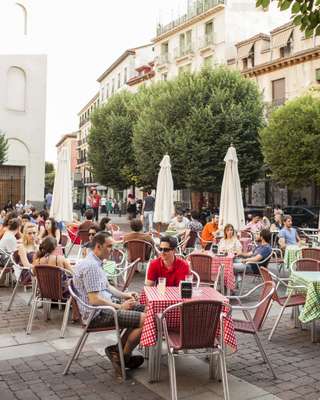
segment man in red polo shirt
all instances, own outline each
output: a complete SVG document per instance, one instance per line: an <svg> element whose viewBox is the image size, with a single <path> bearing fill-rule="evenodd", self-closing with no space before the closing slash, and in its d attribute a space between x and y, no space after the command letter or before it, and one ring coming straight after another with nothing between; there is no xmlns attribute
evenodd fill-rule
<svg viewBox="0 0 320 400"><path fill-rule="evenodd" d="M185 280L186 276L190 275L190 268L188 263L181 258L175 256L175 248L177 247L177 243L176 238L167 236L160 238L160 245L159 250L161 254L157 259L152 260L149 266L147 274L146 285L149 286L153 286L157 284L159 278L162 277L166 278L166 286L179 286L180 281Z"/></svg>

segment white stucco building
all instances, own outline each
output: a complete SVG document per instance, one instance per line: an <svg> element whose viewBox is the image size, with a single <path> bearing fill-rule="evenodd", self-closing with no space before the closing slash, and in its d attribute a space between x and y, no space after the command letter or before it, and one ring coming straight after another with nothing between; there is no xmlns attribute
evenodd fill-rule
<svg viewBox="0 0 320 400"><path fill-rule="evenodd" d="M9 146L8 155L6 163L0 167L0 207L10 199L14 204L19 200L25 201L30 200L32 204L37 205L43 204L44 190L45 146L46 87L46 76L47 60L45 55L41 54L33 38L31 12L26 1L1 0L0 5L0 129L7 135Z"/></svg>
<svg viewBox="0 0 320 400"><path fill-rule="evenodd" d="M257 8L255 0L199 0L188 2L185 13L178 18L165 25L158 25L156 37L153 39L155 56L155 80L165 80L173 78L183 71L199 71L203 65L234 64L236 56L235 43L245 39L261 31L267 32L288 20L288 14L277 9L275 2L271 2L269 9Z"/></svg>
<svg viewBox="0 0 320 400"><path fill-rule="evenodd" d="M110 65L97 80L100 86L99 90L100 94L100 104L102 104L108 100L108 98L120 90L126 89L133 92L136 92L139 85L143 82L151 82L153 77L150 73L153 69L154 53L152 44L149 44L126 50L123 54ZM141 78L136 80L133 78L137 78ZM127 84L130 82L135 84ZM146 79L142 79L143 76Z"/></svg>

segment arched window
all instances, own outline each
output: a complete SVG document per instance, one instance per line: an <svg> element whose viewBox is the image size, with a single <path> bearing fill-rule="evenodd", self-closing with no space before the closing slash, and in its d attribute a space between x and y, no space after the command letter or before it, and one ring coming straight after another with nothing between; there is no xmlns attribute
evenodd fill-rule
<svg viewBox="0 0 320 400"><path fill-rule="evenodd" d="M24 5L18 2L16 2L16 6L20 9L19 10L22 15L20 13L19 19L22 23L23 34L26 35L27 35L27 11ZM19 25L21 26L21 22Z"/></svg>
<svg viewBox="0 0 320 400"><path fill-rule="evenodd" d="M7 108L11 110L20 111L25 111L26 93L26 75L24 70L17 66L13 66L8 69L7 75Z"/></svg>

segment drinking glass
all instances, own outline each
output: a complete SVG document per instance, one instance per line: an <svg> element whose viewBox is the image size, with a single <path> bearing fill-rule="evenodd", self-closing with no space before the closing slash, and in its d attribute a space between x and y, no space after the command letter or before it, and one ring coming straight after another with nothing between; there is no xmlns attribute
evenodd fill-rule
<svg viewBox="0 0 320 400"><path fill-rule="evenodd" d="M159 294L163 295L165 294L166 284L166 278L160 277L158 280L158 284L157 286Z"/></svg>

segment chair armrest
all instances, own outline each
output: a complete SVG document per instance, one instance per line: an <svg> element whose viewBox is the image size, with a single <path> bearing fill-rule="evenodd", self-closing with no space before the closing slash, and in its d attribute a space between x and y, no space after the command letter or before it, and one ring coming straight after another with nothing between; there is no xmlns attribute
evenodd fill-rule
<svg viewBox="0 0 320 400"><path fill-rule="evenodd" d="M244 295L236 296L224 296L230 299L234 299L238 298L240 299L248 297L248 296L257 290L265 284L263 283L261 284L260 284L255 287L245 294Z"/></svg>

